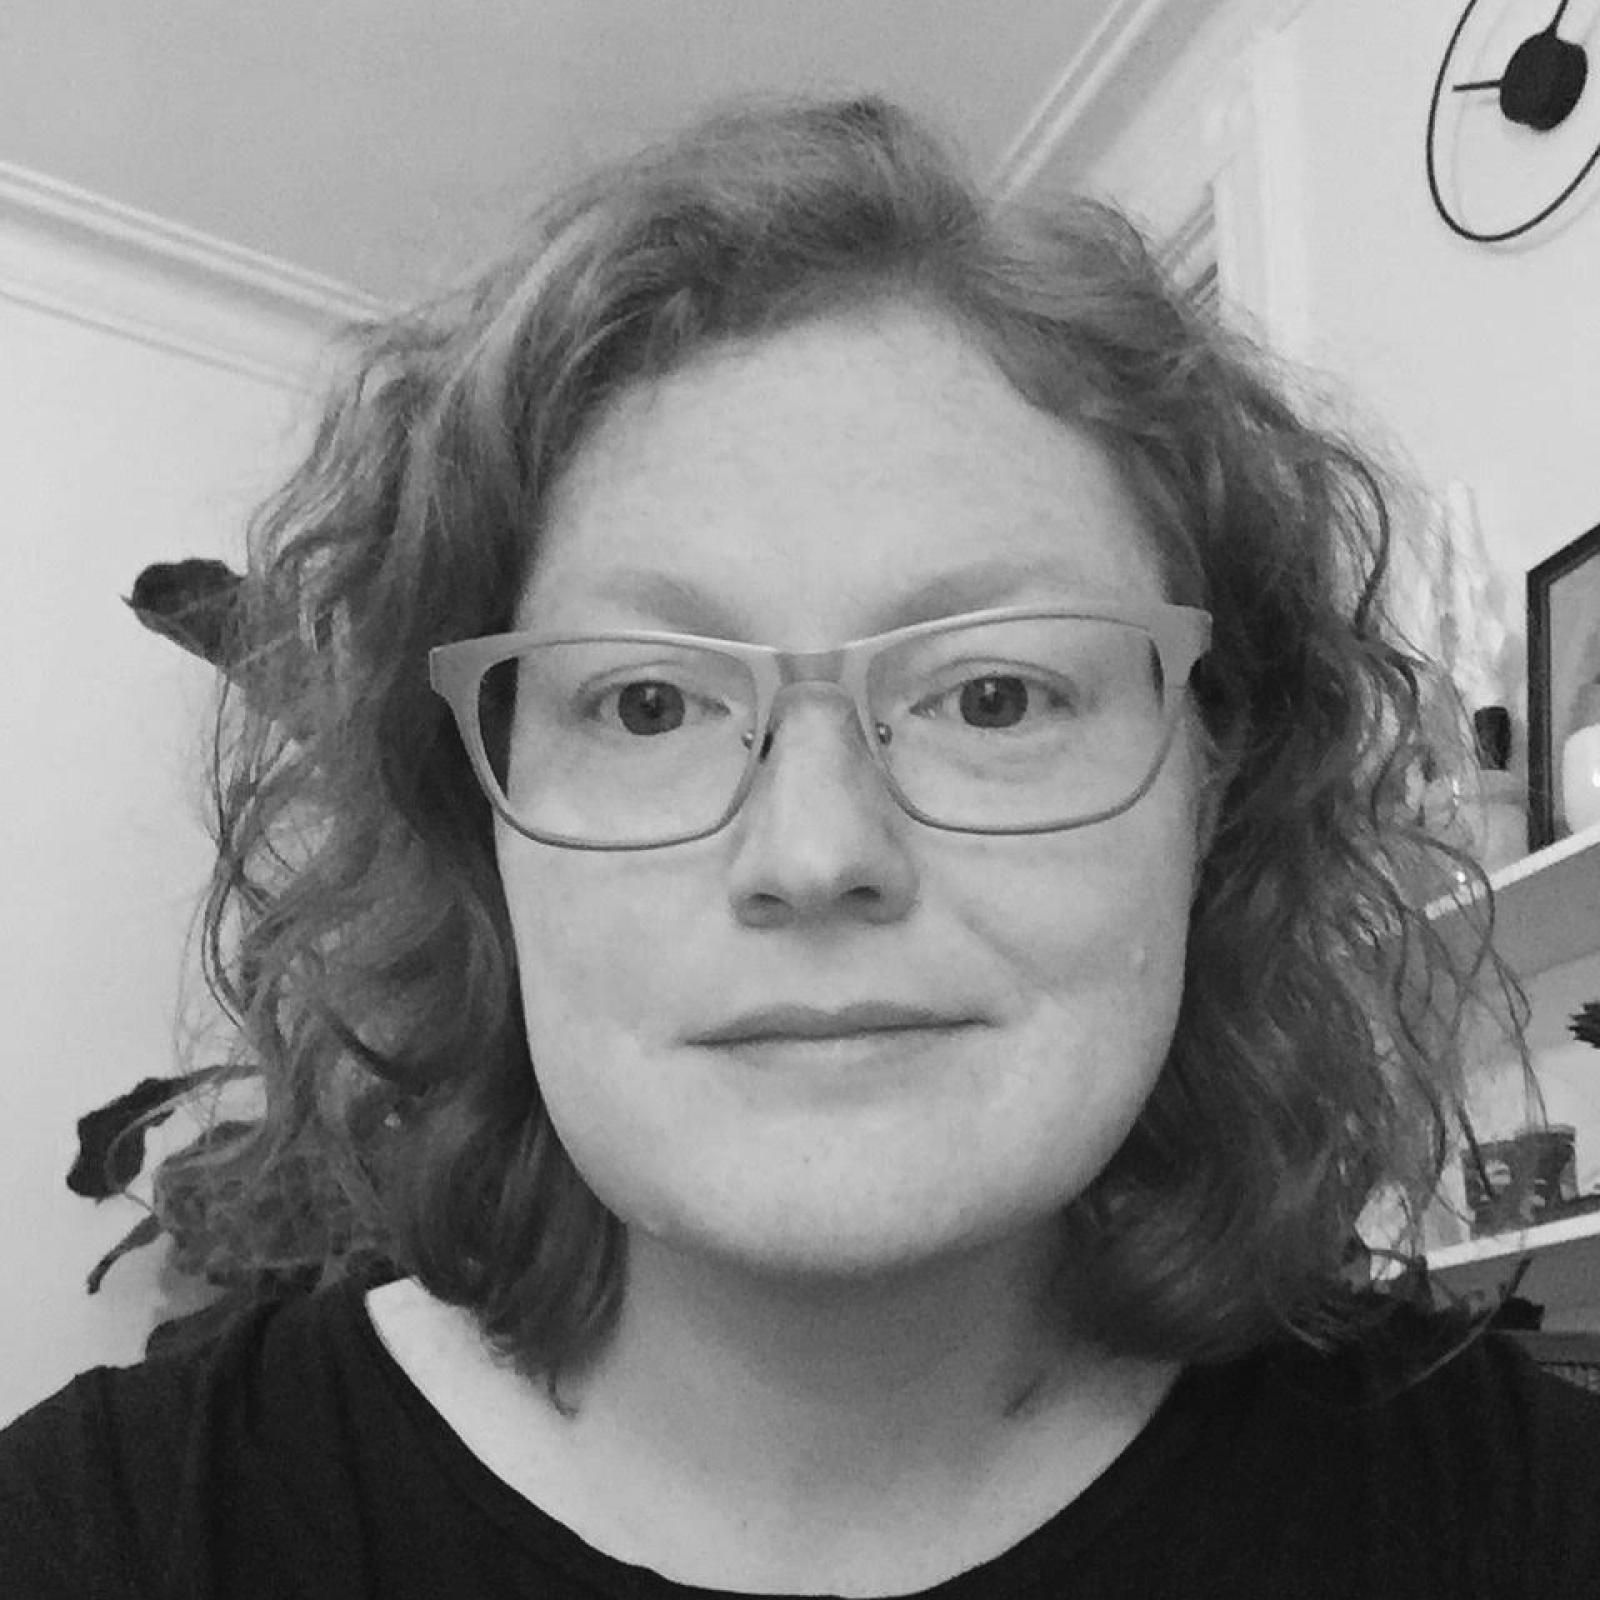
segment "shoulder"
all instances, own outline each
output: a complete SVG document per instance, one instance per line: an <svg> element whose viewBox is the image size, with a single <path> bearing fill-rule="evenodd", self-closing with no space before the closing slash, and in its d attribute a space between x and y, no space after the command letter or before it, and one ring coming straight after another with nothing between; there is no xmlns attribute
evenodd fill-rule
<svg viewBox="0 0 1600 1600"><path fill-rule="evenodd" d="M118 1598L162 1591L168 1575L190 1565L198 1584L207 1542L207 1488L216 1484L220 1462L251 1436L281 1425L276 1417L295 1412L307 1424L314 1418L316 1376L330 1311L328 1296L302 1296L241 1307L202 1345L160 1352L132 1367L91 1369L40 1402L0 1433L0 1592L41 1596L90 1594Z"/></svg>
<svg viewBox="0 0 1600 1600"><path fill-rule="evenodd" d="M1600 1468L1600 1396L1543 1369L1513 1334L1480 1328L1454 1315L1428 1315L1404 1308L1358 1336L1325 1351L1283 1341L1249 1363L1263 1399L1306 1426L1319 1421L1327 1436L1383 1437L1395 1449L1415 1458L1429 1454L1460 1462L1464 1470L1496 1460L1517 1462L1533 1470L1557 1456Z"/></svg>
<svg viewBox="0 0 1600 1600"><path fill-rule="evenodd" d="M1419 1586L1392 1592L1433 1593L1442 1574L1455 1574L1461 1593L1600 1595L1600 1524L1591 1511L1600 1487L1600 1397L1542 1369L1508 1333L1474 1331L1457 1319L1406 1313L1326 1353L1284 1343L1214 1377L1227 1391L1236 1456L1235 1499L1250 1506L1263 1532L1277 1510L1287 1521L1307 1524L1309 1542L1325 1541L1330 1562L1337 1544L1357 1528L1373 1562Z"/></svg>
<svg viewBox="0 0 1600 1600"><path fill-rule="evenodd" d="M1543 1369L1514 1334L1482 1328L1455 1314L1425 1314L1403 1307L1362 1334L1322 1351L1284 1340L1259 1357L1256 1364L1262 1380L1285 1401L1356 1423L1378 1423L1412 1429L1431 1417L1457 1419L1475 1436L1480 1433L1523 1435L1532 1427L1553 1429L1581 1443L1589 1437L1583 1421L1600 1414L1600 1396Z"/></svg>

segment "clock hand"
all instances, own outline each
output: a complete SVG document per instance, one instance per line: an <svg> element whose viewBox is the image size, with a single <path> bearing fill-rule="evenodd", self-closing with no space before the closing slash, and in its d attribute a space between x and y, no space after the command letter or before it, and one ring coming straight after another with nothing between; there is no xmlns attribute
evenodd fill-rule
<svg viewBox="0 0 1600 1600"><path fill-rule="evenodd" d="M1546 37L1556 41L1557 29L1571 0L1560 0L1556 10L1548 25L1523 43L1530 46L1534 39ZM1451 85L1453 92L1463 92L1501 88L1505 81L1503 77L1495 80L1482 80ZM1548 48L1558 53L1562 42L1557 41L1556 45ZM1581 47L1571 46L1577 49L1581 51Z"/></svg>

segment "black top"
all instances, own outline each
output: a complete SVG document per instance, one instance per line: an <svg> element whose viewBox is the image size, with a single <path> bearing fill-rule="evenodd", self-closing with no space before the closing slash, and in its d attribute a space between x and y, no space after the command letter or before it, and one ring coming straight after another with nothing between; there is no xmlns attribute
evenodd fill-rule
<svg viewBox="0 0 1600 1600"><path fill-rule="evenodd" d="M482 1600L620 1596L667 1600L709 1595L604 1555L514 1491L475 1458L393 1360L366 1315L359 1280L250 1311L206 1349L83 1374L0 1433L0 1594L8 1600L108 1600L177 1596L225 1600ZM1600 1597L1600 1399L1541 1371L1497 1333L1479 1340L1423 1381L1396 1389L1403 1364L1415 1375L1421 1344L1395 1336L1324 1359L1290 1344L1226 1366L1187 1369L1139 1436L1084 1493L1003 1555L924 1592L944 1600L1079 1596L1103 1600L1384 1596L1386 1600Z"/></svg>

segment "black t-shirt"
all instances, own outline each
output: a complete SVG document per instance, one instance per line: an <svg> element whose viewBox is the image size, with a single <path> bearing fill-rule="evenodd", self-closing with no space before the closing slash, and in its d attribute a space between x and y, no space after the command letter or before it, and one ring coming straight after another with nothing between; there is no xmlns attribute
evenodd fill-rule
<svg viewBox="0 0 1600 1600"><path fill-rule="evenodd" d="M0 1432L0 1594L7 1599L356 1600L577 1600L683 1600L708 1594L606 1556L510 1488L476 1459L394 1361L367 1317L358 1280L251 1311L204 1350L84 1374ZM1290 1344L1226 1366L1188 1368L1139 1436L1081 1496L1004 1554L924 1592L948 1600L1323 1597L1400 1600L1600 1598L1600 1399L1539 1370L1506 1338L1490 1334L1420 1382L1395 1390L1401 1368L1416 1372L1420 1345L1358 1346L1326 1359Z"/></svg>

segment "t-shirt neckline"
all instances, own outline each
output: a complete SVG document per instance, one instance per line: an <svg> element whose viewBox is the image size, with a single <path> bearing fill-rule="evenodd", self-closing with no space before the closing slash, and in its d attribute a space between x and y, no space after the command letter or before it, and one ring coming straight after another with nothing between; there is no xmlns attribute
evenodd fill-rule
<svg viewBox="0 0 1600 1600"><path fill-rule="evenodd" d="M604 1552L505 1481L471 1450L389 1350L371 1317L364 1295L372 1283L352 1280L338 1286L346 1324L363 1359L404 1414L415 1435L456 1492L505 1537L599 1595L628 1595L633 1600L757 1600L750 1592L686 1584ZM999 1555L925 1588L894 1595L894 1600L1007 1600L1054 1581L1103 1530L1135 1509L1176 1457L1194 1448L1210 1407L1203 1392L1217 1374L1190 1366L1179 1373L1145 1423L1117 1456L1071 1501ZM820 1600L819 1596L767 1593L758 1600Z"/></svg>

